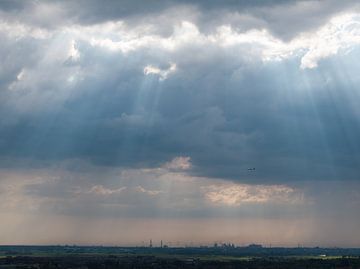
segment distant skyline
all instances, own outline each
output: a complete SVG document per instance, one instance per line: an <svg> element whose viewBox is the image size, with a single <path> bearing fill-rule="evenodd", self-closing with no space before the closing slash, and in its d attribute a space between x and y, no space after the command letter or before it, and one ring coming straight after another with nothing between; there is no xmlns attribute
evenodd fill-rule
<svg viewBox="0 0 360 269"><path fill-rule="evenodd" d="M288 246L360 247L360 142L360 5L359 1L309 0L250 1L126 0L0 0L0 244L53 244L136 245L143 241L194 242L209 244L222 241L242 245L254 243Z"/></svg>

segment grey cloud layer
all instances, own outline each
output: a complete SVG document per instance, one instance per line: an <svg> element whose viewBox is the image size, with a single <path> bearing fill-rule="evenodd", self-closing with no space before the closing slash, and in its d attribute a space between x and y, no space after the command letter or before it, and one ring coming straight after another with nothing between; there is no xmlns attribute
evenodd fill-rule
<svg viewBox="0 0 360 269"><path fill-rule="evenodd" d="M303 32L313 30L325 23L331 16L344 12L353 12L359 9L358 1L346 0L341 2L333 0L325 1L303 0L252 1L248 0L240 1L207 1L167 0L154 1L128 0L119 1L109 0L102 1L92 0L75 1L71 0L61 1L23 1L19 0L13 1L4 0L0 4L0 9L4 18L40 26L46 28L55 28L73 24L90 25L111 21L122 20L132 26L140 26L144 23L158 33L168 35L171 31L171 25L175 22L179 22L183 20L189 20L195 22L203 32L212 32L218 25L227 24L243 31L255 28L260 29L266 29L281 38L288 40Z"/></svg>
<svg viewBox="0 0 360 269"><path fill-rule="evenodd" d="M194 177L189 174L191 168L177 164L175 169L172 161L151 169L130 169L87 166L87 169L77 170L68 168L78 165L85 167L80 161L73 160L60 164L49 166L45 169L26 169L22 171L1 171L0 194L0 214L34 214L40 216L50 216L62 215L74 218L137 218L141 217L173 219L210 218L273 220L273 219L292 220L305 218L310 219L332 219L338 225L337 218L346 219L350 222L360 222L356 213L360 202L359 181L332 181L310 182L287 185L263 185L235 183L217 179Z"/></svg>
<svg viewBox="0 0 360 269"><path fill-rule="evenodd" d="M190 45L186 43L173 50L166 50L155 45L148 45L129 52L95 44L83 38L74 41L78 36L70 33L56 32L48 39L26 36L16 39L3 32L3 66L2 71L0 152L5 167L18 158L40 161L59 161L72 158L78 158L112 166L137 167L153 167L179 156L191 156L194 165L193 174L200 176L224 178L246 182L266 183L329 179L358 179L360 145L358 139L360 132L356 88L359 78L355 71L357 66L355 60L360 51L354 49L347 55L342 54L320 62L318 69L306 70L299 69L299 58L295 56L280 62L274 61L264 62L259 55L251 53L247 45L227 48L213 43L204 48L201 43ZM162 80L156 70L166 70L175 62L177 69ZM144 74L144 69L150 64L155 71ZM249 173L248 167L257 167L256 173ZM335 72L333 66L339 64L343 67Z"/></svg>

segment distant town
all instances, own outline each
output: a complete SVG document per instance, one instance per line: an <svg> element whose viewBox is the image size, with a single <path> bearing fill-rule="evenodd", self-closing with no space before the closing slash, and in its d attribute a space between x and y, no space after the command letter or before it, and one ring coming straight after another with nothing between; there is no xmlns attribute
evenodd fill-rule
<svg viewBox="0 0 360 269"><path fill-rule="evenodd" d="M19 245L9 246L4 245L0 247L0 256L15 256L24 255L24 256L48 254L60 254L64 255L71 254L93 254L116 255L120 254L139 255L159 254L172 255L223 255L239 257L289 256L337 257L355 257L360 256L360 248L344 248L304 247L300 246L294 247L281 247L263 246L259 244L252 244L245 246L237 246L232 243L216 243L212 246L193 246L171 247L160 242L160 246L154 246L151 240L147 246L134 247L118 246L88 246L66 245L42 246Z"/></svg>

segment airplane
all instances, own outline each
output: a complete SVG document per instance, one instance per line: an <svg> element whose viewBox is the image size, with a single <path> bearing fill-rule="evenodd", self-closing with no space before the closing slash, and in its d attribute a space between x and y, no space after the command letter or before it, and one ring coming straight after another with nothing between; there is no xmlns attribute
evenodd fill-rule
<svg viewBox="0 0 360 269"><path fill-rule="evenodd" d="M253 168L248 168L248 171L255 171L257 169Z"/></svg>

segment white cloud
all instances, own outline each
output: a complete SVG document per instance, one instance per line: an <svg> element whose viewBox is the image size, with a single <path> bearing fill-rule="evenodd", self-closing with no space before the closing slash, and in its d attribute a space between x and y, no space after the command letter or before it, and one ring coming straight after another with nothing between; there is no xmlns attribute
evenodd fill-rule
<svg viewBox="0 0 360 269"><path fill-rule="evenodd" d="M143 187L139 185L139 187L138 185L135 189L137 192L144 193L151 196L155 196L159 194L163 193L163 191L155 190L150 190L146 189Z"/></svg>
<svg viewBox="0 0 360 269"><path fill-rule="evenodd" d="M203 188L207 200L214 204L220 205L233 206L237 206L245 204L259 204L275 202L280 203L298 203L303 201L303 197L301 193L290 187L283 185L258 185L238 184L221 183L209 186Z"/></svg>
<svg viewBox="0 0 360 269"><path fill-rule="evenodd" d="M339 15L333 18L317 30L300 33L291 40L286 42L272 35L268 30L255 28L245 31L241 31L226 24L218 26L215 31L208 34L201 32L195 22L183 21L173 25L173 32L168 36L162 36L154 33L153 29L156 25L149 26L145 24L132 28L127 25L122 21L110 22L89 26L83 26L77 25L57 28L53 31L23 24L0 21L0 32L7 34L9 38L17 38L30 37L38 39L50 39L60 43L62 39L71 40L68 52L68 57L75 61L79 59L80 53L74 40L86 42L92 46L125 54L139 50L154 49L168 53L170 63L171 54L181 49L205 47L213 46L224 49L234 48L242 50L237 53L242 54L246 53L249 58L260 58L264 61L276 61L296 56L301 58L299 66L303 69L315 68L320 60L336 54L343 49L348 49L360 43L360 14L355 13ZM157 74L161 80L165 80L171 73L175 72L177 67L175 63L171 63L169 68L163 69L155 64L147 65L143 70L146 75Z"/></svg>
<svg viewBox="0 0 360 269"><path fill-rule="evenodd" d="M75 40L71 40L69 47L68 55L68 59L71 61L76 62L80 57L80 53L77 47Z"/></svg>
<svg viewBox="0 0 360 269"><path fill-rule="evenodd" d="M360 44L360 14L347 14L334 17L328 22L317 30L313 32L302 33L289 42L285 42L273 36L266 29L260 30L255 29L242 33L235 32L230 26L222 26L218 28L217 34L209 37L213 42L226 47L234 47L246 44L250 45L249 52L253 54L261 54L264 61L269 61L285 59L297 55L301 56L301 63L300 67L304 69L317 67L319 61L330 56L338 53L340 49L347 49Z"/></svg>
<svg viewBox="0 0 360 269"><path fill-rule="evenodd" d="M223 25L218 27L215 33L206 35L200 32L194 23L185 21L178 25L175 24L173 34L169 37L163 37L151 34L140 36L128 29L127 38L120 41L114 41L108 38L100 39L91 39L91 45L105 47L111 50L119 50L124 53L138 49L148 47L157 47L164 50L170 51L174 51L180 48L199 46L208 46L213 45L225 48L242 48L247 51L250 57L260 57L264 61L276 61L295 56L301 56L301 62L300 66L302 69L311 68L315 68L320 60L335 54L341 49L347 49L360 43L360 14L347 14L334 17L322 27L315 31L302 33L290 41L286 42L270 34L268 30L264 29L253 29L243 32L239 32L229 25ZM144 68L144 74L159 74L161 79L165 79L170 72L175 71L176 66L173 65L168 69L163 70L153 65L150 65Z"/></svg>
<svg viewBox="0 0 360 269"><path fill-rule="evenodd" d="M127 189L126 187L122 187L114 189L107 188L102 185L95 185L87 192L90 193L98 195L108 195L117 194L122 192Z"/></svg>
<svg viewBox="0 0 360 269"><path fill-rule="evenodd" d="M176 71L176 65L175 63L171 63L169 68L165 69L161 69L155 66L151 65L147 65L144 69L144 74L146 75L155 74L159 76L159 80L161 81L167 79L168 76Z"/></svg>
<svg viewBox="0 0 360 269"><path fill-rule="evenodd" d="M320 60L336 54L342 49L347 49L360 44L360 14L348 14L333 18L332 20L310 37L306 37L300 38L298 42L304 44L303 47L307 51L301 60L301 69L311 68L315 68Z"/></svg>
<svg viewBox="0 0 360 269"><path fill-rule="evenodd" d="M24 78L25 74L25 70L23 69L18 73L17 78L17 80L20 81Z"/></svg>
<svg viewBox="0 0 360 269"><path fill-rule="evenodd" d="M180 156L181 157L176 157L169 162L164 165L164 168L171 170L187 170L191 168L191 159L190 157L186 157Z"/></svg>
<svg viewBox="0 0 360 269"><path fill-rule="evenodd" d="M48 39L52 37L52 32L46 29L25 24L17 22L10 22L2 20L0 20L0 33L7 35L10 38L19 39L27 37L30 37L36 39Z"/></svg>

